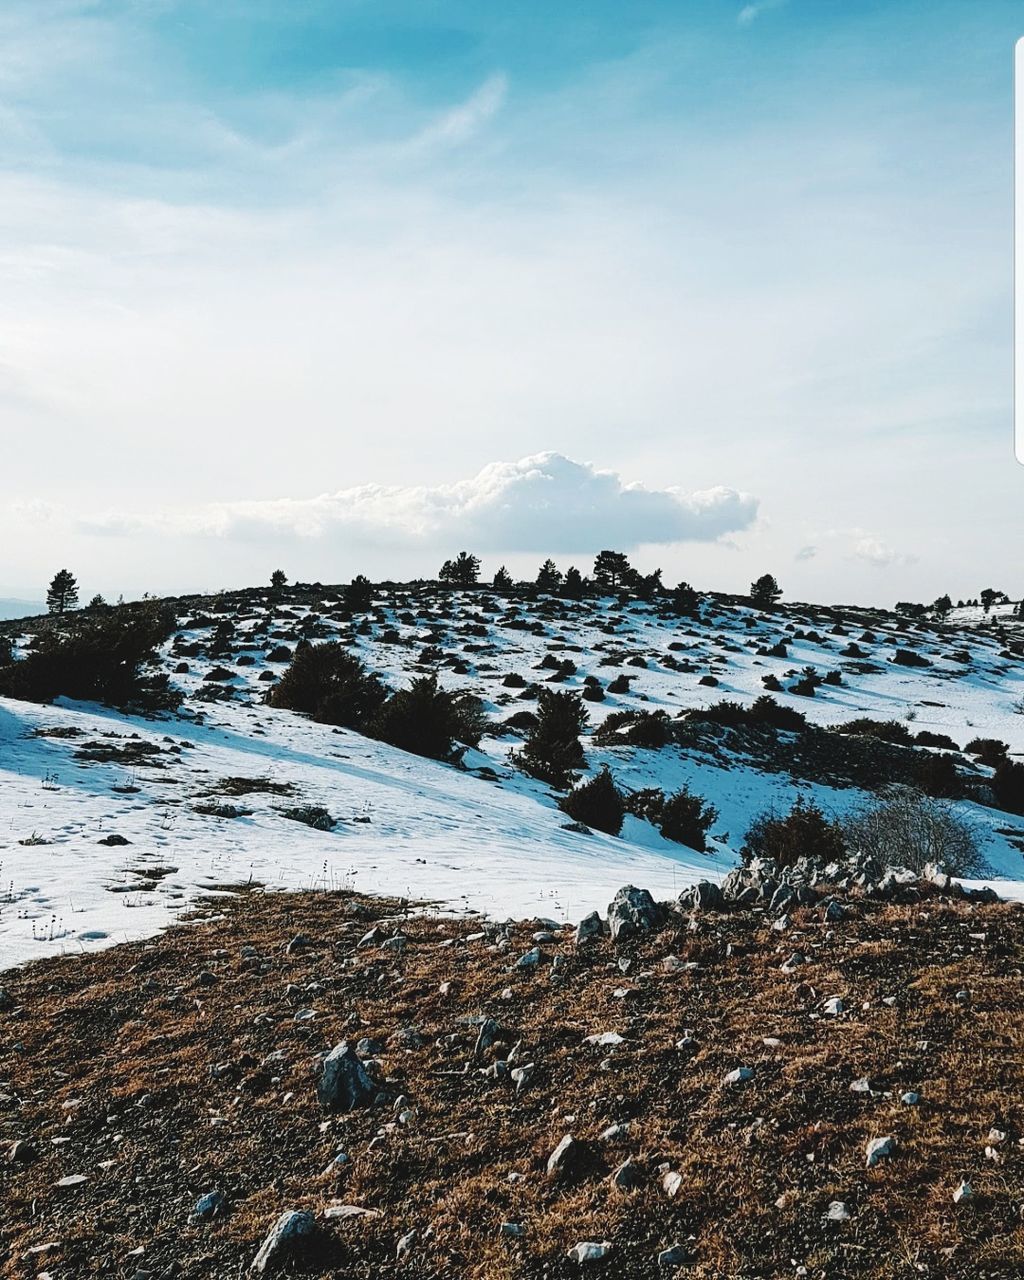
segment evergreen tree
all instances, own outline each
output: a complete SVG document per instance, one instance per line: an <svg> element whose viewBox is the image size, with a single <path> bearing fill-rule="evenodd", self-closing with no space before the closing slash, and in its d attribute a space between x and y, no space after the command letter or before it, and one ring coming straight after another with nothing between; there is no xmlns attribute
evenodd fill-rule
<svg viewBox="0 0 1024 1280"><path fill-rule="evenodd" d="M503 564L495 573L492 581L492 585L495 590L502 591L510 591L513 585L513 581L505 566Z"/></svg>
<svg viewBox="0 0 1024 1280"><path fill-rule="evenodd" d="M672 609L677 615L685 617L690 616L695 616L699 613L700 599L699 593L687 582L681 581L672 593L671 600Z"/></svg>
<svg viewBox="0 0 1024 1280"><path fill-rule="evenodd" d="M570 566L565 574L562 586L563 594L570 599L579 600L584 596L586 584L579 570L574 566Z"/></svg>
<svg viewBox="0 0 1024 1280"><path fill-rule="evenodd" d="M934 612L942 619L952 610L952 602L949 594L944 594L935 600L932 607Z"/></svg>
<svg viewBox="0 0 1024 1280"><path fill-rule="evenodd" d="M78 590L76 578L67 569L63 569L54 576L49 586L47 594L47 605L49 612L59 615L76 608L78 604Z"/></svg>
<svg viewBox="0 0 1024 1280"><path fill-rule="evenodd" d="M993 604L997 603L1004 602L1008 599L1005 592L995 589L987 588L980 592L980 601L985 613L989 612Z"/></svg>
<svg viewBox="0 0 1024 1280"><path fill-rule="evenodd" d="M286 575L282 569L276 569L271 573L270 584L274 590L280 590L286 585L288 580Z"/></svg>
<svg viewBox="0 0 1024 1280"><path fill-rule="evenodd" d="M782 592L774 576L770 574L764 574L751 584L750 593L751 603L757 608L763 610L771 610L781 596Z"/></svg>
<svg viewBox="0 0 1024 1280"><path fill-rule="evenodd" d="M595 777L574 787L559 802L559 807L573 819L597 830L616 837L621 833L625 812L624 798L616 786L607 766L603 766Z"/></svg>
<svg viewBox="0 0 1024 1280"><path fill-rule="evenodd" d="M586 759L578 737L588 723L588 713L579 695L570 691L558 691L542 688L538 697L537 721L531 729L517 760L525 772L560 788L569 784L575 771L586 767Z"/></svg>
<svg viewBox="0 0 1024 1280"><path fill-rule="evenodd" d="M557 591L563 580L563 576L556 566L553 560L549 558L542 565L537 575L536 586L541 591L552 593Z"/></svg>
<svg viewBox="0 0 1024 1280"><path fill-rule="evenodd" d="M596 583L610 591L614 591L628 584L634 573L626 555L612 550L602 550L595 559L593 575Z"/></svg>
<svg viewBox="0 0 1024 1280"><path fill-rule="evenodd" d="M438 576L440 581L453 586L466 587L475 585L478 579L480 568L480 561L478 557L465 551L460 551L455 560L448 560L443 564Z"/></svg>
<svg viewBox="0 0 1024 1280"><path fill-rule="evenodd" d="M344 607L354 612L364 612L370 608L373 596L373 585L366 576L359 574L343 589L342 596Z"/></svg>
<svg viewBox="0 0 1024 1280"><path fill-rule="evenodd" d="M660 568L647 575L641 575L634 572L631 580L627 580L626 585L632 585L640 599L649 602L664 591L664 588L661 577L662 572Z"/></svg>

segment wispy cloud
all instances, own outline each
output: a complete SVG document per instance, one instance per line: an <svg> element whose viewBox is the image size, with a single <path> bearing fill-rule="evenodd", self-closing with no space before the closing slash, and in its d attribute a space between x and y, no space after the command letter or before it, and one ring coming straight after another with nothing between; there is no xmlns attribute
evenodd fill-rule
<svg viewBox="0 0 1024 1280"><path fill-rule="evenodd" d="M408 487L365 485L308 498L223 503L144 514L113 512L78 520L79 531L98 535L132 537L146 533L201 536L250 541L287 538L353 542L395 547L465 545L484 552L590 553L606 545L630 550L640 545L714 541L753 524L758 500L723 486L689 493L677 487L655 489L623 481L617 474L549 452L511 462L492 463L472 478L445 485Z"/></svg>
<svg viewBox="0 0 1024 1280"><path fill-rule="evenodd" d="M757 2L748 4L741 8L737 16L737 23L741 26L748 26L754 23L762 14L783 7L788 0L757 0Z"/></svg>

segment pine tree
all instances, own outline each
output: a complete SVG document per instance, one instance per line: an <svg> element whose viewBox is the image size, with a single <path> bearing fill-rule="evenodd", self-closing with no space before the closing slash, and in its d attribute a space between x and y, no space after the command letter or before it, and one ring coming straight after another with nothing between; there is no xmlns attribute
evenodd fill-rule
<svg viewBox="0 0 1024 1280"><path fill-rule="evenodd" d="M456 559L445 561L439 573L439 581L454 586L467 587L475 585L479 577L480 561L478 557L465 551L460 551Z"/></svg>
<svg viewBox="0 0 1024 1280"><path fill-rule="evenodd" d="M623 553L603 549L595 559L593 576L596 583L612 592L627 584L634 572L631 567L627 556Z"/></svg>
<svg viewBox="0 0 1024 1280"><path fill-rule="evenodd" d="M536 579L536 585L539 590L551 593L557 591L563 580L563 576L556 566L553 560L549 558L541 566Z"/></svg>
<svg viewBox="0 0 1024 1280"><path fill-rule="evenodd" d="M681 581L671 594L671 607L678 616L695 616L699 613L700 599L699 593L687 582Z"/></svg>
<svg viewBox="0 0 1024 1280"><path fill-rule="evenodd" d="M363 575L358 575L343 589L342 596L344 607L353 612L364 612L370 608L373 596L373 584Z"/></svg>
<svg viewBox="0 0 1024 1280"><path fill-rule="evenodd" d="M944 594L935 600L932 607L934 612L941 618L946 616L952 609L952 602L949 594Z"/></svg>
<svg viewBox="0 0 1024 1280"><path fill-rule="evenodd" d="M751 603L757 608L763 610L770 610L776 604L782 593L781 589L773 575L765 574L751 584L750 593Z"/></svg>
<svg viewBox="0 0 1024 1280"><path fill-rule="evenodd" d="M76 578L67 569L62 569L53 578L47 591L47 606L50 613L62 614L77 607L78 603L78 590Z"/></svg>
<svg viewBox="0 0 1024 1280"><path fill-rule="evenodd" d="M505 566L502 564L493 576L492 585L495 590L502 591L510 591L513 585L513 581Z"/></svg>
<svg viewBox="0 0 1024 1280"><path fill-rule="evenodd" d="M543 687L538 697L537 721L531 730L518 757L518 761L525 772L555 786L562 787L571 782L574 771L586 767L586 759L578 737L588 723L588 713L579 695L569 691L559 692Z"/></svg>
<svg viewBox="0 0 1024 1280"><path fill-rule="evenodd" d="M286 575L282 569L275 569L271 575L270 582L271 587L275 590L280 590L286 585L288 580Z"/></svg>
<svg viewBox="0 0 1024 1280"><path fill-rule="evenodd" d="M579 600L584 596L586 584L579 570L574 566L570 566L565 574L562 586L562 593L570 599Z"/></svg>

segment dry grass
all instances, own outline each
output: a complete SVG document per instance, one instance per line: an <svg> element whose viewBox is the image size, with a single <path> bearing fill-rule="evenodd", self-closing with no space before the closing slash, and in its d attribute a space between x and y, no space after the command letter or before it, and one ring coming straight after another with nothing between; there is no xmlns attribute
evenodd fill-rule
<svg viewBox="0 0 1024 1280"><path fill-rule="evenodd" d="M927 898L911 907L856 904L851 919L826 927L817 908L796 913L793 931L781 937L758 915L706 916L691 928L682 918L656 937L615 949L606 939L578 952L568 932L546 952L565 956L558 975L510 973L511 961L531 946L531 925L515 925L510 951L460 941L474 926L430 916L394 917L395 905L338 894L266 895L256 892L216 903L218 918L96 955L38 963L4 978L19 1010L0 1014L0 1132L33 1145L37 1160L1 1166L7 1207L0 1223L0 1275L240 1277L273 1219L286 1207L320 1211L333 1200L379 1210L382 1215L325 1227L325 1250L312 1272L343 1277L560 1277L580 1274L565 1252L580 1240L610 1240L615 1252L587 1271L614 1277L654 1277L658 1249L688 1242L692 1277L863 1276L1016 1276L1024 1273L1024 1149L1024 1028L1021 967L1024 913L1009 906L971 906ZM327 1118L315 1102L316 1054L362 1034L380 1040L391 1094L404 1094L414 1115L400 1125L391 1106ZM498 1020L538 1069L522 1095L469 1067L476 1029L465 1020L487 1014ZM591 1144L575 1182L547 1179L545 1160L566 1131ZM404 953L355 946L375 920L410 937ZM226 1215L204 1226L189 1220L197 1196L216 1187L229 1197ZM629 1195L614 1189L607 1175L629 1155L643 1171L643 1187ZM899 1141L895 1158L867 1171L865 1143L887 1133ZM413 1227L420 1233L410 1262L397 1266L395 1241ZM587 1046L583 1037L610 1029L626 1037L614 1051ZM822 1215L834 1198L850 1206L851 1222L827 1226ZM983 1154L992 1125L1008 1132L997 1164ZM671 1200L660 1186L663 1163L683 1174L680 1192ZM756 1070L749 1084L723 1088L723 1075L742 1063ZM660 962L670 953L703 966L693 973L669 973ZM405 1026L420 1030L422 1048L386 1043ZM614 1143L596 1140L606 1125L625 1120L632 1127ZM822 1000L838 994L848 1006L839 1018L821 1016ZM797 948L809 962L790 976L779 965ZM299 931L312 940L311 948L288 956L284 946ZM951 1195L964 1176L976 1194L959 1208ZM323 1172L339 1148L352 1158L337 1174ZM521 1241L498 1234L505 1220L524 1224ZM674 1047L687 1028L694 1029L695 1052ZM89 1181L61 1190L57 1179L81 1172ZM873 1096L849 1091L861 1076L870 1077ZM916 1108L899 1102L905 1089L921 1092ZM317 1010L312 1022L294 1019L301 1006Z"/></svg>

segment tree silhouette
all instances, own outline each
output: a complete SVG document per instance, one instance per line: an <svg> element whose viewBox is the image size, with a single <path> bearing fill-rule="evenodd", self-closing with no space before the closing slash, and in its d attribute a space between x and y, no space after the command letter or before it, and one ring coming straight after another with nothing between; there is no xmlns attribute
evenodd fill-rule
<svg viewBox="0 0 1024 1280"><path fill-rule="evenodd" d="M78 590L76 578L67 570L62 568L54 577L49 586L47 594L47 606L50 613L62 614L77 607L78 603Z"/></svg>

